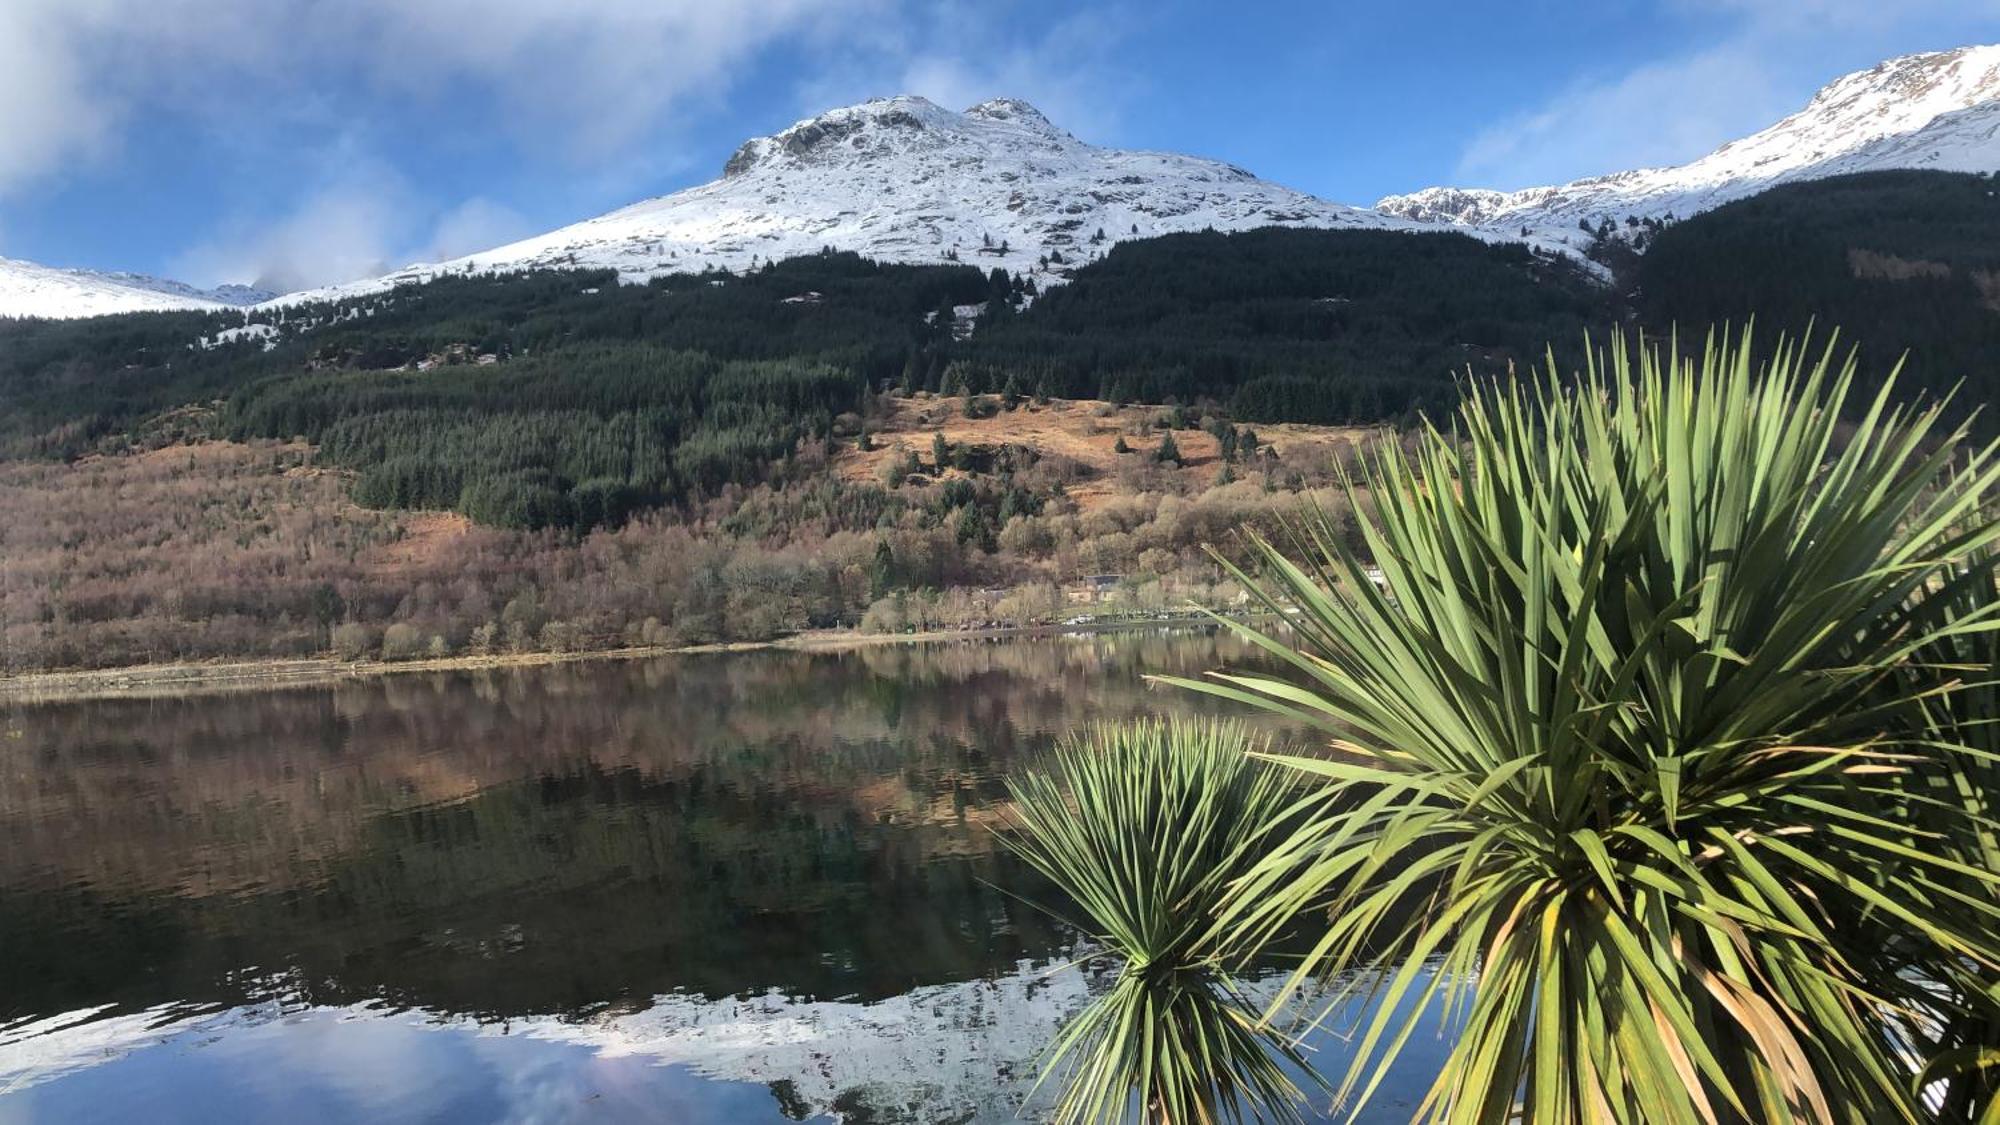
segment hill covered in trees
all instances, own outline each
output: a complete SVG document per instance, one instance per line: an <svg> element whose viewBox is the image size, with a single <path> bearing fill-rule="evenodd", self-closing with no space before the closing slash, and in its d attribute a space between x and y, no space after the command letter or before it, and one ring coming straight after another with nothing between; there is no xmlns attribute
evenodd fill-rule
<svg viewBox="0 0 2000 1125"><path fill-rule="evenodd" d="M882 265L832 251L736 274L701 274L622 286L612 273L577 271L447 278L382 296L256 314L166 314L0 325L0 391L14 408L0 418L0 454L62 457L208 436L311 441L323 463L355 472L354 497L368 507L453 509L495 526L614 527L635 510L687 501L763 480L806 439L830 437L842 417L866 420L875 394L888 389L1186 404L1244 420L1371 421L1449 402L1453 371L1533 355L1547 339L1580 337L1593 289L1575 269L1455 234L1276 231L1183 235L1123 245L1046 294L1007 274L959 265Z"/></svg>
<svg viewBox="0 0 2000 1125"><path fill-rule="evenodd" d="M1905 385L1940 393L1961 383L1958 404L1967 410L1991 403L2000 389L2000 184L1990 177L1927 172L1883 172L1786 185L1661 229L1625 279L1632 287L1633 316L1655 328L1743 321L1753 315L1763 336L1838 328L1844 341L1857 346L1862 371L1875 378L1886 374L1907 352Z"/></svg>
<svg viewBox="0 0 2000 1125"><path fill-rule="evenodd" d="M1575 261L1453 234L1278 229L1180 234L1121 243L1039 294L1028 280L963 264L886 265L831 251L731 274L707 272L624 286L612 272L564 271L449 277L383 294L253 313L136 314L83 321L0 323L0 456L63 457L213 436L313 442L321 464L352 471L354 498L373 508L451 508L488 524L521 528L617 526L632 511L709 499L725 488L773 480L804 440L848 440L867 427L885 390L1170 404L1232 422L1392 423L1448 408L1458 379L1555 354L1571 363L1588 331L1635 323L1655 332L1758 317L1767 334L1839 325L1877 374L1908 348L1913 386L1938 389L1966 379L1968 405L1989 399L2000 377L2000 202L1983 176L1882 173L1787 186L1648 233L1650 247L1608 286Z"/></svg>
<svg viewBox="0 0 2000 1125"><path fill-rule="evenodd" d="M1373 434L1294 425L1396 423L1449 406L1459 377L1580 352L1584 334L1634 324L1655 333L1757 316L1762 337L1839 324L1876 377L1908 348L1912 392L1967 384L1960 405L1981 406L2000 388L2000 222L1989 179L1900 172L1797 185L1647 233L1652 247L1607 285L1576 264L1461 236L1284 230L1186 234L1122 244L1051 289L967 265L881 265L833 251L731 274L677 276L629 286L607 271L458 276L367 298L259 312L138 314L0 326L0 670L351 650L390 657L765 638L809 627L925 628L1064 619L1079 575L1121 574L1116 602L1134 612L1232 596L1201 548L1246 527L1272 528L1303 491L1322 490Z"/></svg>
<svg viewBox="0 0 2000 1125"><path fill-rule="evenodd" d="M1572 259L1534 255L1523 245L1491 245L1462 234L1267 229L1235 234L1195 232L1121 244L1042 296L1024 314L981 325L969 351L973 362L991 371L985 381L1017 376L1066 396L1149 402L1217 401L1242 420L1344 424L1384 421L1450 405L1456 376L1539 358L1552 341L1568 348L1607 315L1601 290Z"/></svg>

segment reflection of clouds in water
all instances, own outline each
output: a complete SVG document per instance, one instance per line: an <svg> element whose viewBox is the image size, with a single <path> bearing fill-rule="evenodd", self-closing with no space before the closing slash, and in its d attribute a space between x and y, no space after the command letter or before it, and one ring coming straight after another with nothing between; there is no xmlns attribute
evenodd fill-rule
<svg viewBox="0 0 2000 1125"><path fill-rule="evenodd" d="M1036 1058L1101 977L1025 962L993 978L922 988L880 1002L794 1001L771 995L710 1000L681 994L659 997L649 1008L577 1020L542 1015L492 1024L366 1007L286 1012L273 1002L177 1021L164 1009L42 1027L31 1039L0 1031L0 1090L15 1083L22 1092L0 1099L0 1125L75 1120L78 1104L110 1122L114 1105L147 1112L148 1119L465 1120L543 1123L640 1120L782 1122L785 1112L990 1123L1013 1121L1033 1082ZM1437 1036L1420 1033L1363 1121L1405 1121L1447 1048ZM1315 1036L1322 1066L1337 1072L1344 1049L1335 1035ZM183 1118L148 1111L147 1106L178 1106ZM1267 995L1279 980L1274 975L1249 989ZM1358 1012L1351 1010L1333 1024L1346 1030Z"/></svg>
<svg viewBox="0 0 2000 1125"><path fill-rule="evenodd" d="M53 959L0 967L0 991L33 1014L81 1012L0 1031L0 1116L15 1121L118 1120L110 1106L156 1122L155 1102L190 1119L331 1119L562 1120L586 1103L591 1119L779 1121L781 1111L1000 1121L1031 1083L1034 1057L1085 993L1078 974L1042 975L1017 958L1059 957L1073 935L995 888L1014 885L989 827L1007 773L1080 722L1156 712L1195 698L1146 687L1140 672L1196 673L1233 659L1227 639L1135 634L1029 642L888 646L847 654L758 653L428 676L198 700L128 701L35 709L24 720L55 784L0 792L0 860L13 924ZM614 997L665 994L643 1011L480 1024L450 1013L576 1013ZM293 981L254 978L244 965L287 965L327 1008L287 1012L269 999L296 995ZM95 968L158 957L107 984ZM212 1002L207 1012L149 1005L164 999ZM795 1003L765 989L855 1000ZM389 996L418 1009L397 1013L365 1002ZM132 818L135 800L164 814Z"/></svg>
<svg viewBox="0 0 2000 1125"><path fill-rule="evenodd" d="M262 1024L246 1035L223 1035L205 1049L217 1053L242 1085L264 1103L282 1106L301 1085L324 1091L356 1120L435 1119L450 1107L466 1077L449 1057L461 1049L441 1037L424 1035L413 1025L352 1013L333 1020L309 1011Z"/></svg>
<svg viewBox="0 0 2000 1125"><path fill-rule="evenodd" d="M773 1085L783 1084L789 1105L816 1113L877 1109L902 1111L914 1120L1010 1121L1032 1081L1034 1058L1089 990L1085 975L1025 963L1000 977L919 989L878 1003L793 1002L774 995L712 1001L680 995L662 997L645 1010L578 1021L539 1016L493 1025L362 1008L285 1013L274 1003L179 1021L163 1010L36 1026L32 1038L0 1039L0 1087L63 1089L61 1080L89 1070L90 1096L111 1102L172 1096L118 1066L161 1052L182 1052L176 1082L201 1085L201 1098L226 1098L233 1107L370 1121L467 1117L522 1122L572 1121L587 1108L592 1119L656 1116L675 1103L686 1120L782 1119ZM0 1100L21 1121L47 1120L27 1098ZM708 1086L660 1068L674 1068L747 1087Z"/></svg>

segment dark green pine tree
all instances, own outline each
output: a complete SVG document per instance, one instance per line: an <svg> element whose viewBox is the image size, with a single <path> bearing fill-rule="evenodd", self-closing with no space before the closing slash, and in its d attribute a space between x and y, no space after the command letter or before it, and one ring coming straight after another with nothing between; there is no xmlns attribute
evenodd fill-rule
<svg viewBox="0 0 2000 1125"><path fill-rule="evenodd" d="M897 586L897 563L893 549L886 538L878 541L869 569L871 599L878 599L885 596Z"/></svg>
<svg viewBox="0 0 2000 1125"><path fill-rule="evenodd" d="M991 552L995 547L993 532L976 504L967 504L961 511L955 525L955 536L957 543L963 546L975 546L984 551Z"/></svg>

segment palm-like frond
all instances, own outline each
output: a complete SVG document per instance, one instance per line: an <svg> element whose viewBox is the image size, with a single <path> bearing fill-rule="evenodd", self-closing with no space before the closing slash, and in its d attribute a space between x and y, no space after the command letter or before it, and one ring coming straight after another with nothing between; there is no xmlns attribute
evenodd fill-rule
<svg viewBox="0 0 2000 1125"><path fill-rule="evenodd" d="M1050 765L1010 781L1017 831L1004 837L1020 855L1062 889L1082 916L1075 921L1123 962L1113 986L1074 1019L1052 1046L1043 1074L1065 1076L1055 1116L1066 1123L1117 1122L1139 1110L1152 1120L1182 1125L1244 1120L1244 1114L1295 1121L1300 1092L1283 1064L1311 1073L1291 1042L1260 1019L1262 1005L1245 996L1232 973L1240 954L1217 919L1232 884L1265 858L1274 834L1289 826L1315 798L1301 795L1291 777L1250 757L1265 746L1235 723L1167 721L1094 729L1057 747Z"/></svg>
<svg viewBox="0 0 2000 1125"><path fill-rule="evenodd" d="M1912 788L1945 783L1965 751L1907 736L1908 699L1893 689L1913 654L1991 627L1992 606L1942 614L1925 592L1994 581L1982 551L1997 535L1979 509L1996 476L1992 449L1967 452L1931 410L1893 406L1889 380L1872 399L1855 404L1852 366L1787 344L1760 370L1746 334L1739 344L1712 342L1697 361L1619 342L1572 386L1547 378L1468 387L1458 430L1375 455L1366 492L1350 490L1383 589L1323 518L1304 519L1287 550L1259 540L1263 597L1292 618L1287 637L1240 625L1286 672L1174 682L1318 724L1347 755L1279 760L1321 781L1330 804L1288 831L1243 880L1225 915L1232 943L1256 944L1308 910L1331 918L1307 968L1356 970L1347 988L1373 997L1341 1095L1365 1100L1437 1001L1456 1040L1419 1116L1441 1122L1919 1121L1926 1117L1910 1048L1939 981L1869 972L1887 940L1925 951L1920 963L1988 973L2000 962L1994 870L1937 841L1986 811L1940 804L1926 823L1903 815Z"/></svg>
<svg viewBox="0 0 2000 1125"><path fill-rule="evenodd" d="M1938 757L1938 768L1910 778L1904 807L1914 829L1927 837L1927 849L1948 853L1965 867L2000 873L2000 631L1987 629L1944 634L1919 652L1898 688L1919 709L1918 729L1932 745L1949 749ZM2000 1125L2000 969L1965 957L1936 958L1927 947L1892 941L1881 948L1873 972L1949 983L1932 991L1933 1007L1912 1025L1914 1053L1931 1060L1914 1084L1936 1105L1940 1120ZM1964 567L1966 580L1940 583L1923 593L1929 608L1953 620L1988 620L1998 611L2000 588L1988 575L1993 560L1979 557ZM1986 879L1960 879L1952 890L1990 909L2000 907L2000 887Z"/></svg>

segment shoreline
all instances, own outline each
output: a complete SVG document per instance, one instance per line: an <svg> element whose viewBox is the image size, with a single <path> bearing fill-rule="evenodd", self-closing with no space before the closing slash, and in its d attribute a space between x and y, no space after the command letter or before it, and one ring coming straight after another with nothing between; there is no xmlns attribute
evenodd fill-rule
<svg viewBox="0 0 2000 1125"><path fill-rule="evenodd" d="M841 652L881 646L1051 636L1072 633L1115 632L1212 624L1207 618L1195 616L1073 625L1057 624L909 633L865 633L849 629L812 630L765 641L723 642L682 646L630 646L559 653L539 652L474 655L400 661L365 660L346 661L330 656L130 665L109 668L44 671L0 676L0 705L159 697L314 686L407 673L436 673L534 667L590 661L653 659L661 657L762 651Z"/></svg>

